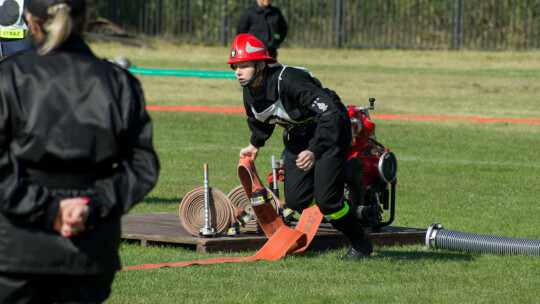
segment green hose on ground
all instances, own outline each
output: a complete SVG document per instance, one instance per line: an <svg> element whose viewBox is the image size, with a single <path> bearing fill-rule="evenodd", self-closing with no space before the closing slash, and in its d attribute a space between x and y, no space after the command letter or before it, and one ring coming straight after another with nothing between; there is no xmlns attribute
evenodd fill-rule
<svg viewBox="0 0 540 304"><path fill-rule="evenodd" d="M170 76L189 77L212 78L218 78L237 79L233 72L215 71L186 70L160 69L154 69L132 67L127 68L131 73L136 74L154 76Z"/></svg>

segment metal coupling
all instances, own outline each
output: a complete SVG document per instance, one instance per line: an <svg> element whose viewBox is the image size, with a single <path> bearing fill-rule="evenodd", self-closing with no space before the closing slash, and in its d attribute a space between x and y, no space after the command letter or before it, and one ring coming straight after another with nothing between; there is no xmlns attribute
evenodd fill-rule
<svg viewBox="0 0 540 304"><path fill-rule="evenodd" d="M243 226L250 222L254 219L254 217L253 215L246 212L247 211L242 211L237 217L237 219L241 224Z"/></svg>
<svg viewBox="0 0 540 304"><path fill-rule="evenodd" d="M270 203L271 202L273 197L272 194L265 189L263 189L252 193L252 195L251 202L252 206L258 206L266 203Z"/></svg>
<svg viewBox="0 0 540 304"><path fill-rule="evenodd" d="M231 225L228 230L227 229L226 235L230 236L234 236L238 235L242 233L242 229L240 225L237 223L231 223Z"/></svg>

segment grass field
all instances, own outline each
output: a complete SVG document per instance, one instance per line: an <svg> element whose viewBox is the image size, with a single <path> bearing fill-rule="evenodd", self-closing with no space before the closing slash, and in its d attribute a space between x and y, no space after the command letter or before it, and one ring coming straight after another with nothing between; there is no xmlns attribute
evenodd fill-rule
<svg viewBox="0 0 540 304"><path fill-rule="evenodd" d="M109 303L508 303L540 303L540 256L505 256L466 253L443 250L428 251L421 245L376 248L372 259L359 262L338 261L346 248L324 251L312 250L274 262L261 261L251 263L198 266L117 273ZM447 229L484 234L524 238L540 239L540 124L484 123L466 121L376 120L378 139L395 152L399 162L396 220L393 225L422 228L439 221ZM432 51L317 49L295 47L281 50L279 56L282 64L308 67L327 86L337 91L345 104L365 105L369 97L377 98L375 114L402 114L498 118L540 119L540 54L536 52L460 52ZM210 184L226 193L239 184L236 169L239 149L247 144L250 136L243 115L175 112L151 112L155 128L154 143L160 158L162 169L158 186L131 212L153 212L176 211L183 196L192 189L202 186L202 164L210 163ZM152 42L153 48L140 48L96 41L91 45L98 56L108 58L120 55L128 57L135 66L149 68L190 69L227 71L228 48L165 42ZM236 81L229 79L139 76L149 105L166 105L241 106L241 90ZM179 247L153 245L143 249L137 244L123 243L120 252L124 265L194 260L222 256L247 256L254 253L199 254ZM270 155L280 156L282 148L279 129L262 150L256 164L259 172L270 173Z"/></svg>

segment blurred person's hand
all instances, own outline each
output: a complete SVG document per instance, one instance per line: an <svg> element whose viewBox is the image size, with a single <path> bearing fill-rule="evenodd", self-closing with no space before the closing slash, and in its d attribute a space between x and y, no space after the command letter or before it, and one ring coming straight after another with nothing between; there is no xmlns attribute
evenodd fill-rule
<svg viewBox="0 0 540 304"><path fill-rule="evenodd" d="M62 236L67 237L75 236L84 231L85 229L85 224L88 217L89 211L88 203L90 199L78 197L79 198L71 198L60 200L60 207L55 221L54 230L61 234Z"/></svg>

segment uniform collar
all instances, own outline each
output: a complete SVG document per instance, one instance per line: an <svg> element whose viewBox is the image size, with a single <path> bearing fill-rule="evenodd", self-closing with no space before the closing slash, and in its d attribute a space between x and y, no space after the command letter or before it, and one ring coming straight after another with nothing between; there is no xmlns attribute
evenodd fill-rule
<svg viewBox="0 0 540 304"><path fill-rule="evenodd" d="M272 6L270 5L266 7L261 7L256 3L254 4L255 10L257 13L261 13L268 12L271 8Z"/></svg>
<svg viewBox="0 0 540 304"><path fill-rule="evenodd" d="M52 52L56 51L55 50L70 51L88 54L93 55L93 53L86 43L84 42L83 38L78 35L74 34L73 34L68 37L68 39L57 48ZM45 40L36 45L38 49L41 44L45 43Z"/></svg>
<svg viewBox="0 0 540 304"><path fill-rule="evenodd" d="M279 73L279 71L283 68L281 67L267 67L266 75L265 75L267 83L266 86L266 99L274 101L280 98L277 95L277 84Z"/></svg>
<svg viewBox="0 0 540 304"><path fill-rule="evenodd" d="M92 54L92 52L81 36L74 34L72 34L60 47L60 49L70 50L73 51Z"/></svg>
<svg viewBox="0 0 540 304"><path fill-rule="evenodd" d="M280 68L272 67L267 66L264 72L263 79L261 85L265 85L265 89L264 93L265 99L273 101L277 100L277 78L278 73L275 72L280 70ZM251 88L246 87L251 96L255 98L256 95L261 95L260 93L254 94Z"/></svg>

